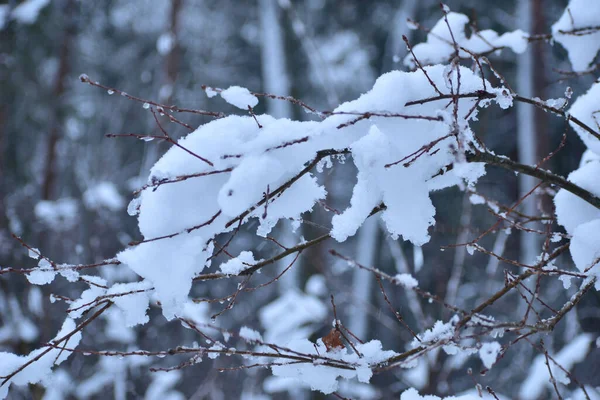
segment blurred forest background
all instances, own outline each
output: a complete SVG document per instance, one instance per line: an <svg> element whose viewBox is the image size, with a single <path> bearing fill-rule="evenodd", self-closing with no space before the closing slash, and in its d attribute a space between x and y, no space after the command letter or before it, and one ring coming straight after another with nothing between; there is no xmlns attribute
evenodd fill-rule
<svg viewBox="0 0 600 400"><path fill-rule="evenodd" d="M237 84L253 91L293 96L320 110L328 110L367 91L381 73L404 68L402 61L407 53L402 34L414 45L425 38L424 31L408 29L405 20L410 17L429 29L442 16L437 0L242 1L160 0L26 0L0 3L0 266L5 267L30 267L34 265L14 233L58 263L89 263L109 258L140 237L135 219L126 212L133 191L145 184L149 169L167 149L166 142L104 137L109 133L151 134L159 132L152 115L142 104L79 82L80 74L133 95L165 104L230 113L240 112L218 98L208 99L201 85L224 88ZM468 255L463 247L440 250L441 246L459 244L488 228L496 219L483 208L470 205L466 194L455 188L434 194L437 216L431 242L421 248L387 237L373 218L357 235L341 245L328 242L310 250L282 281L251 294L213 324L216 328L234 331L244 324L274 337L290 335L299 329L316 339L329 331L332 318L329 294L334 293L341 320L362 339L379 338L386 348L400 349L412 338L390 314L374 278L328 255L327 250L334 246L347 255L391 273L410 272L418 278L420 286L449 303L468 308L503 284L505 265L482 254ZM127 398L308 398L315 394L270 377L269 370L255 369L217 373L216 369L237 363L231 358L213 359L169 375L149 374L146 360L87 357L77 354L61 369L56 398L123 396ZM65 302L49 303L50 294L77 298L84 285L55 282L52 287L30 286L23 275L0 275L0 350L24 354L52 337L64 319ZM540 41L531 46L528 71L522 72L523 59L507 52L489 58L518 93L545 98L561 97L568 85L579 95L595 76L572 76L563 50ZM374 378L372 387L344 388L352 398L396 398L407 386L421 386L423 393L454 394L474 387L473 378L465 370L482 368L476 359L450 364L445 354L437 354L417 372L402 369ZM519 28L532 33L547 33L566 5L566 0L533 0L525 6L517 1L447 0L450 9L469 15L479 28L503 32ZM82 346L100 349L164 349L202 339L175 323L167 323L154 308L150 324L130 331L108 317L86 330ZM474 130L492 150L515 159L524 158L517 137L523 113L483 110ZM537 351L523 342L485 376L474 376L504 395L515 396ZM592 293L562 322L547 347L559 349L579 332L600 332L599 293ZM421 331L437 320L451 318L449 310L400 291L389 290L388 294L414 331ZM519 198L518 177L490 167L478 186L479 192L509 206ZM328 207L345 209L356 178L351 161L326 171L322 179L329 188ZM539 160L559 145L565 125L553 116L542 112L534 115L533 145ZM517 235L498 231L482 243L515 260L536 256L541 248ZM288 242L323 234L331 213L318 206L295 235L283 226L276 236ZM584 147L575 135L569 135L564 149L545 166L564 176L577 167ZM254 111L302 120L314 118L298 106L262 100ZM600 385L597 348L574 371L582 384ZM264 259L276 251L275 245L256 239L249 226L238 249L254 248ZM196 286L192 294L199 299L226 296L232 289L216 282ZM260 316L267 305L299 317L284 328ZM107 267L97 272L111 282L137 279L126 268ZM558 283L540 295L561 305L571 294ZM512 315L519 300L515 295L495 306L496 312ZM42 398L44 390L32 387L30 392L12 391L8 398ZM175 115L193 127L210 121L209 116ZM190 131L165 119L163 124L173 137L181 137ZM196 317L208 319L223 306L204 303ZM540 195L535 206L552 216L552 203ZM174 360L156 360L153 365L168 367Z"/></svg>

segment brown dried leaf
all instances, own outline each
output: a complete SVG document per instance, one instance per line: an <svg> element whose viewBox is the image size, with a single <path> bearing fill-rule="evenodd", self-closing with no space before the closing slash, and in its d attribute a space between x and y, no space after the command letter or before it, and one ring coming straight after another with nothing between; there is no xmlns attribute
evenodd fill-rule
<svg viewBox="0 0 600 400"><path fill-rule="evenodd" d="M337 349L341 349L345 347L342 341L342 335L337 329L333 328L327 335L322 338L322 340L328 352Z"/></svg>

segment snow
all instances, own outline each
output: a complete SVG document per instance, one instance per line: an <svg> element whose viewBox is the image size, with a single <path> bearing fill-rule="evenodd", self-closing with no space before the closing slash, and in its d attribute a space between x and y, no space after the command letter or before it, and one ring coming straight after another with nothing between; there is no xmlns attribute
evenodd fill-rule
<svg viewBox="0 0 600 400"><path fill-rule="evenodd" d="M381 394L373 385L362 383L352 380L341 380L338 385L337 393L342 396L356 400L373 400L381 398ZM263 388L266 393L275 393L287 391L293 393L297 393L298 388L310 389L310 385L304 383L296 379L274 376L268 376L263 383Z"/></svg>
<svg viewBox="0 0 600 400"><path fill-rule="evenodd" d="M223 90L220 94L223 99L228 103L234 106L243 110L247 110L249 106L253 108L258 104L258 99L253 95L252 95L248 89L238 86L232 86L227 89Z"/></svg>
<svg viewBox="0 0 600 400"><path fill-rule="evenodd" d="M581 28L585 28L594 27L600 25L600 3L586 0L571 0L563 13L559 19L552 27L552 31L553 39L564 47L567 51L570 62L574 71L579 72L585 71L595 59L597 53L600 49L600 31L594 30L577 34L573 34L568 32Z"/></svg>
<svg viewBox="0 0 600 400"><path fill-rule="evenodd" d="M36 22L39 14L50 2L50 0L26 0L21 3L14 8L11 15L12 18L20 23L26 24L30 25Z"/></svg>
<svg viewBox="0 0 600 400"><path fill-rule="evenodd" d="M409 386L420 390L426 387L429 381L430 373L429 361L428 357L424 357L419 359L413 360L410 363L403 372L402 376Z"/></svg>
<svg viewBox="0 0 600 400"><path fill-rule="evenodd" d="M133 216L137 216L139 213L139 208L141 203L141 199L138 197L134 197L129 203L127 207L127 211L128 215Z"/></svg>
<svg viewBox="0 0 600 400"><path fill-rule="evenodd" d="M237 275L244 270L250 267L256 263L256 261L253 256L253 253L249 251L244 251L240 253L238 257L231 259L224 263L220 265L221 272L228 275Z"/></svg>
<svg viewBox="0 0 600 400"><path fill-rule="evenodd" d="M68 282L74 282L78 281L79 277L80 276L78 271L73 268L69 265L65 264L62 264L57 266L58 272L61 276L65 278Z"/></svg>
<svg viewBox="0 0 600 400"><path fill-rule="evenodd" d="M600 155L594 152L589 149L588 149L586 150L585 150L582 156L580 161L579 168L588 163L595 161L600 161Z"/></svg>
<svg viewBox="0 0 600 400"><path fill-rule="evenodd" d="M78 385L76 390L79 398L85 399L101 392L103 388L113 382L116 382L117 375L126 376L126 371L125 373L123 363L125 361L107 357L101 359L100 363L103 367L101 371L98 372Z"/></svg>
<svg viewBox="0 0 600 400"><path fill-rule="evenodd" d="M446 16L447 20L443 17L436 23L427 36L426 42L415 45L412 50L419 62L423 65L437 64L449 61L455 52L452 35L460 48L459 56L466 59L471 55L463 49L475 54L481 54L507 47L519 55L526 50L528 43L528 34L520 30L505 33L501 35L491 29L479 31L467 38L464 27L469 23L469 19L466 15L450 11ZM411 53L404 58L404 64L412 68L417 67Z"/></svg>
<svg viewBox="0 0 600 400"><path fill-rule="evenodd" d="M7 4L3 4L1 5L0 6L0 30L4 29L6 23L8 19L9 11L9 5Z"/></svg>
<svg viewBox="0 0 600 400"><path fill-rule="evenodd" d="M574 230L570 245L570 251L575 265L579 271L589 276L597 276L596 287L600 291L600 234L600 219L596 219L580 225Z"/></svg>
<svg viewBox="0 0 600 400"><path fill-rule="evenodd" d="M33 286L29 288L28 297L28 308L34 315L39 316L43 316L43 295L41 290L37 286Z"/></svg>
<svg viewBox="0 0 600 400"><path fill-rule="evenodd" d="M485 368L490 369L496 361L500 352L502 348L498 342L489 342L483 343L479 351L479 355L483 364Z"/></svg>
<svg viewBox="0 0 600 400"><path fill-rule="evenodd" d="M89 284L89 289L87 289L81 293L80 298L74 301L70 304L70 308L69 316L74 319L80 318L87 309L96 304L95 299L106 294L106 281L100 277L92 276L84 276L81 278L90 283Z"/></svg>
<svg viewBox="0 0 600 400"><path fill-rule="evenodd" d="M399 400L492 400L496 399L501 400L507 400L507 397L501 396L495 397L485 391L482 391L481 396L477 391L467 392L467 393L455 396L444 397L440 397L433 395L425 395L421 396L416 389L410 388L402 393Z"/></svg>
<svg viewBox="0 0 600 400"><path fill-rule="evenodd" d="M209 348L209 350L213 350L213 351L208 353L208 357L213 360L219 357L221 353L216 352L219 351L226 349L225 348L221 343L217 342L214 345Z"/></svg>
<svg viewBox="0 0 600 400"><path fill-rule="evenodd" d="M470 189L472 189L480 177L485 176L485 163L475 163L459 162L454 164L454 171L455 175L463 179Z"/></svg>
<svg viewBox="0 0 600 400"><path fill-rule="evenodd" d="M125 200L119 193L116 187L113 183L104 181L106 182L100 182L87 189L83 195L83 200L85 205L88 209L97 210L95 209L105 208L111 211L118 211L123 208L125 204Z"/></svg>
<svg viewBox="0 0 600 400"><path fill-rule="evenodd" d="M92 397L105 397L109 396L116 399L125 399L129 393L127 385L128 373L128 369L136 369L147 364L151 360L147 357L143 356L129 356L125 358L119 357L100 357L98 364L93 368L96 372L77 386L74 391L78 398L85 399ZM169 389L169 385L179 373L174 372L170 379L163 377L165 386L164 389ZM112 392L105 389L108 386L113 386ZM129 348L128 351L138 350L136 348ZM154 385L151 383L148 389ZM177 400L182 399L176 397ZM100 394L100 396L94 396Z"/></svg>
<svg viewBox="0 0 600 400"><path fill-rule="evenodd" d="M208 98L212 98L218 95L218 92L212 88L210 87L206 87L205 90L205 92Z"/></svg>
<svg viewBox="0 0 600 400"><path fill-rule="evenodd" d="M373 400L381 398L381 393L372 385L364 383L344 380L339 382L338 390L338 394L345 397L350 398L357 400Z"/></svg>
<svg viewBox="0 0 600 400"><path fill-rule="evenodd" d="M152 381L146 390L144 398L146 400L183 400L187 398L181 393L172 389L174 388L181 379L183 374L179 371L158 371L151 374Z"/></svg>
<svg viewBox="0 0 600 400"><path fill-rule="evenodd" d="M248 208L257 200L256 197L247 199L244 194L253 192L253 188L264 186L265 191L267 188L263 182L271 182L280 180L285 170L284 164L279 160L269 157L263 157L259 155L252 155L245 158L235 170L230 175L229 181L224 185L220 191L217 199L221 207L222 211L228 215L238 215Z"/></svg>
<svg viewBox="0 0 600 400"><path fill-rule="evenodd" d="M77 200L71 198L62 198L55 201L43 200L37 203L34 208L34 215L41 220L50 228L57 231L70 229L75 225L78 212Z"/></svg>
<svg viewBox="0 0 600 400"><path fill-rule="evenodd" d="M598 104L600 101L600 83L594 83L585 94L583 94L577 98L568 111L571 116L575 117L588 126L598 132L599 123ZM570 125L577 133L587 147L596 154L596 157L600 156L600 140L587 131L571 121Z"/></svg>
<svg viewBox="0 0 600 400"><path fill-rule="evenodd" d="M157 40L156 45L157 50L160 55L164 56L169 54L175 45L176 39L175 35L171 32L165 32L160 35Z"/></svg>
<svg viewBox="0 0 600 400"><path fill-rule="evenodd" d="M46 258L42 258L39 262L37 267L27 274L26 275L29 282L35 285L43 285L50 284L54 279L58 271L53 268Z"/></svg>
<svg viewBox="0 0 600 400"><path fill-rule="evenodd" d="M424 265L424 255L423 250L421 246L415 246L417 245L413 246L413 259L414 269L415 273L417 273L421 270Z"/></svg>
<svg viewBox="0 0 600 400"><path fill-rule="evenodd" d="M486 201L484 197L480 195L476 194L471 194L469 197L470 203L474 205L486 204Z"/></svg>
<svg viewBox="0 0 600 400"><path fill-rule="evenodd" d="M102 318L106 320L106 326L104 330L107 338L118 343L131 344L135 342L137 336L134 330L126 325L124 313L115 307L109 309L102 314Z"/></svg>
<svg viewBox="0 0 600 400"><path fill-rule="evenodd" d="M411 274L405 273L401 273L403 274L397 274L394 278L394 282L404 287L405 288L410 289L414 288L418 286L418 282Z"/></svg>
<svg viewBox="0 0 600 400"><path fill-rule="evenodd" d="M28 257L35 259L39 259L41 255L40 250L36 248L29 248L28 251Z"/></svg>
<svg viewBox="0 0 600 400"><path fill-rule="evenodd" d="M321 37L316 41L316 50L319 54L318 67L314 68L317 64L316 62L310 70L310 78L312 83L316 86L325 85L332 86L338 90L344 90L347 86L348 82L353 82L353 88L358 91L362 92L367 89L374 81L373 71L370 65L371 61L371 56L363 44L359 35L353 30L341 30L341 31Z"/></svg>
<svg viewBox="0 0 600 400"><path fill-rule="evenodd" d="M571 286L572 282L571 281L573 277L569 275L562 274L557 278L562 282L564 290L568 290Z"/></svg>
<svg viewBox="0 0 600 400"><path fill-rule="evenodd" d="M423 343L432 343L452 338L454 334L454 327L451 322L445 323L439 320L435 322L433 327L418 335L420 341L415 339L412 341L412 345L414 348L419 347Z"/></svg>
<svg viewBox="0 0 600 400"><path fill-rule="evenodd" d="M428 228L434 224L435 209L429 197L429 187L433 185L432 181L446 182L434 188L439 189L457 183L456 170L472 182L484 172L482 166L472 165L453 169L449 181L428 178L455 159L451 151L451 140L441 141L437 147L441 149L436 154L417 158L408 168L401 165L387 166L406 157L428 143L447 134L450 128L442 121L438 122L409 119L400 121L391 119L381 119L371 125L367 134L350 145L354 161L358 169L358 181L353 192L350 208L332 219L333 228L331 234L336 240L341 241L354 234L373 208L383 201L388 208L380 214L393 237L401 236L417 245L422 245L429 240ZM339 107L338 111L351 111L365 109L403 112L413 115L435 115L434 101L416 109L400 106L411 100L436 96L423 73L417 72L413 74L393 72L380 76L372 90L354 102L346 103ZM466 69L461 68L461 87L465 92L482 89L482 80ZM428 74L440 89L444 87L443 66L428 67ZM459 109L459 120L465 115L471 100L467 100ZM397 133L420 131L419 135L403 135ZM450 75L455 83L458 78L455 70ZM396 182L405 182L401 186ZM468 137L471 132L464 132ZM401 91L393 89L402 87Z"/></svg>
<svg viewBox="0 0 600 400"><path fill-rule="evenodd" d="M377 173L386 173L385 164L392 162L389 154L377 154L380 149L390 148L391 144L377 126L373 125L366 136L354 143L351 148L354 161L358 168L358 181L354 189L351 201L351 207L343 213L333 217L332 222L333 228L331 232L332 237L339 241L345 241L349 236L353 236L369 215L373 208L379 205L382 199L381 190L377 182ZM432 222L428 220L424 222L427 226Z"/></svg>
<svg viewBox="0 0 600 400"><path fill-rule="evenodd" d="M52 375L43 379L42 384L46 390L44 394L43 400L62 400L68 397L74 386L72 377L63 369L57 369L52 374Z"/></svg>
<svg viewBox="0 0 600 400"><path fill-rule="evenodd" d="M348 208L341 214L333 217L331 235L341 242L356 233L373 208L383 201L388 208L380 213L389 233L421 245L429 240L428 228L434 224L435 211L428 192L459 183L464 178L470 186L485 171L481 165L460 164L442 176L431 179L441 168L456 161L454 140L441 140L432 152L412 160L410 166L388 165L408 156L430 142L446 135L454 124L453 117L442 120L432 120L374 117L347 126L340 130L339 126L355 119L355 115L333 115L320 122L302 122L259 115L260 129L253 117L233 115L207 123L179 141L180 145L210 161L212 166L178 147L173 147L152 167L148 183L164 182L184 175L225 171L142 190L138 199L128 207L131 214L139 210L138 220L140 231L146 239L168 236L168 238L144 243L126 250L118 255L119 260L153 285L166 317L171 318L180 311L187 298L193 277L204 270L213 249L205 245L217 235L232 230L237 224L228 222L267 197L270 203L255 208L242 221L259 218L258 235L266 236L280 219L298 220L303 212L312 210L316 202L326 197L326 192L311 171L305 174L284 191L274 196L269 195L299 173L320 149L351 150L358 172L358 179ZM342 104L333 112L377 111L438 118L436 111L445 105L445 100L433 101L417 106L404 106L408 101L435 96L435 91L422 71L408 73L395 71L379 77L372 90L356 100ZM463 148L468 148L473 139L468 123L473 117L471 110L476 104L474 99L466 98L460 101L457 116ZM472 92L483 88L483 80L465 67L460 69L461 91ZM428 75L440 89L445 87L444 73L453 83L459 79L456 70L447 70L442 66L427 67ZM243 108L257 100L242 88L229 88L220 94ZM223 265L228 274L238 273L243 265L238 258ZM170 279L162 279L168 265L178 265L169 269Z"/></svg>
<svg viewBox="0 0 600 400"><path fill-rule="evenodd" d="M355 366L355 369L349 370L329 367L318 363L295 363L289 364L289 360L282 359L284 365L273 365L271 368L274 376L279 377L291 378L299 381L306 385L310 385L311 389L320 391L325 394L330 394L337 390L339 385L338 378L349 379L356 378L363 383L368 383L372 375L370 366L384 361L396 355L394 351L383 350L379 341L375 340L362 344L356 344L356 348L363 356L362 358L344 348L334 352L328 352L323 342L319 339L316 344L306 339L296 339L289 342L286 347L295 354L299 353L317 356L324 355L333 360L340 360Z"/></svg>
<svg viewBox="0 0 600 400"><path fill-rule="evenodd" d="M16 297L11 296L8 300L9 314L11 316L11 320L7 321L0 327L0 343L5 343L14 339L17 338L27 343L32 343L39 337L39 331L36 325L28 318L23 313ZM39 288L35 287L34 288L39 290Z"/></svg>
<svg viewBox="0 0 600 400"><path fill-rule="evenodd" d="M559 224L565 227L567 233L573 234L578 225L600 218L600 211L592 205L571 193L561 188L554 198L554 202L556 207L556 215ZM585 164L580 168L570 173L568 177L568 180L597 196L600 196L600 188L597 179L600 174L600 162L593 161Z"/></svg>
<svg viewBox="0 0 600 400"><path fill-rule="evenodd" d="M456 162L452 140L440 141L434 152L412 160L409 166L389 165L408 156L430 142L448 134L454 117L447 115L439 121L375 117L346 126L341 135L338 126L354 119L354 115L334 115L321 122L297 122L260 115L261 129L251 117L231 116L206 124L179 141L180 145L210 160L212 166L177 147L171 148L152 168L148 183L165 182L184 175L231 170L145 189L128 207L129 215L138 215L140 230L148 242L126 249L117 258L144 280L133 284L118 284L108 289L92 286L71 305L73 317L79 317L97 297L152 287L166 319L185 315L191 304L188 299L192 279L205 269L213 249L207 243L217 235L231 230L236 225L227 223L286 183L323 149L343 150L349 147L358 170L358 179L348 208L341 214L333 217L331 235L340 242L355 234L373 209L383 201L388 208L380 214L389 232L420 245L429 241L428 228L434 224L435 211L428 192L459 183L462 177L470 186L485 172L482 166ZM371 91L354 101L343 104L333 112L377 111L436 117L443 101L432 102L416 107L404 106L407 102L436 94L422 71L407 73L397 71L381 76ZM267 341L280 343L312 333L309 324L323 321L329 310L317 297L326 293L322 282L319 289L307 284L307 290L311 295L290 291L259 312ZM260 224L257 233L265 236L280 219L297 219L327 195L312 173L307 173L283 192L269 199L268 207L258 207L242 221L258 217ZM111 315L111 320L120 321L126 327L145 323L150 292L113 298L122 316ZM438 87L449 92L458 79L457 71L439 66L427 68L428 74ZM221 92L223 99L243 109L256 105L257 99L245 89L234 87ZM252 253L247 251L219 266L223 273L234 275L256 262ZM463 99L457 113L463 143L467 149L472 138L466 118L475 103L473 99ZM482 80L467 69L461 69L461 87L465 92L483 89ZM315 386L326 393L336 387L339 370L321 374L326 368L318 365L317 374L328 376ZM85 205L101 204L110 208L122 207L116 196L90 196ZM452 327L439 323L424 338L429 341L452 333ZM362 364L348 374L366 383L372 374L368 365ZM399 275L398 282L409 289L419 284L411 275ZM510 106L512 98L499 89L496 101L502 106ZM430 178L444 166L453 163L456 167L441 178ZM306 384L314 375L316 366L302 366ZM276 375L289 376L297 366L278 368ZM257 339L248 330L240 334ZM420 132L409 135L402 132Z"/></svg>
<svg viewBox="0 0 600 400"><path fill-rule="evenodd" d="M314 274L308 278L305 286L305 290L307 294L315 296L325 296L328 292L327 284L326 279L323 275L319 274Z"/></svg>
<svg viewBox="0 0 600 400"><path fill-rule="evenodd" d="M513 100L512 96L508 90L507 89L504 89L500 90L496 90L496 99L495 99L498 105L503 109L507 109L513 106Z"/></svg>
<svg viewBox="0 0 600 400"><path fill-rule="evenodd" d="M37 383L50 376L53 365L59 365L69 357L71 352L53 348L43 347L35 350L25 356L21 356L4 352L0 352L0 376L5 376L9 375L26 363L34 359L47 351L41 358L32 363L13 377L5 384L0 387L0 399L4 399L7 396L10 385L24 386ZM53 341L60 339L69 334L77 327L73 319L67 318ZM81 332L76 332L68 340L58 343L62 346L73 348L77 347L81 339Z"/></svg>
<svg viewBox="0 0 600 400"><path fill-rule="evenodd" d="M574 390L571 396L570 400L600 400L600 393L597 388L587 385L585 385L585 393L582 388L578 388Z"/></svg>
<svg viewBox="0 0 600 400"><path fill-rule="evenodd" d="M579 271L591 277L600 278L600 267L597 265L600 258L600 241L597 234L600 228L600 210L576 196L562 189L554 197L557 220L566 230L572 236L569 248L573 261ZM600 187L597 183L597 178L600 173L600 161L596 153L589 150L583 155L579 168L569 175L568 180L600 197ZM570 280L562 279L565 288L570 287ZM596 289L600 291L600 279L596 281ZM592 144L598 149L598 142Z"/></svg>
<svg viewBox="0 0 600 400"><path fill-rule="evenodd" d="M524 400L534 400L539 398L549 389L553 391L545 355L540 353L534 360L527 377L520 388L519 397ZM553 356L555 362L569 372L574 365L582 361L586 356L594 338L591 334L582 334L572 339L563 349ZM560 383L566 385L571 381L563 370L550 360L549 363L554 378Z"/></svg>
<svg viewBox="0 0 600 400"><path fill-rule="evenodd" d="M579 271L591 277L600 278L600 268L597 264L600 259L600 241L597 234L600 228L600 210L576 196L562 189L554 197L557 220L566 230L572 236L569 248L573 261ZM589 134L578 132L586 144L590 147L583 155L578 169L574 171L568 176L568 180L597 196L600 197L600 187L596 181L600 173L600 142ZM581 96L572 107L576 112L583 113L582 118L592 111L588 103L594 99L590 94L600 95L599 87L596 83L586 95ZM570 281L563 277L562 281L565 288L570 287ZM596 289L600 291L600 279L596 279ZM580 102L583 97L585 101Z"/></svg>
<svg viewBox="0 0 600 400"><path fill-rule="evenodd" d="M178 316L187 320L195 324L206 324L209 320L209 307L207 303L196 303L189 301L184 304L182 312Z"/></svg>
<svg viewBox="0 0 600 400"><path fill-rule="evenodd" d="M525 52L527 48L528 44L528 39L529 35L518 28L517 30L511 32L507 32L500 36L494 41L493 45L497 47L506 47L510 49L517 54L521 54Z"/></svg>
<svg viewBox="0 0 600 400"><path fill-rule="evenodd" d="M239 332L239 336L246 341L251 343L254 342L263 342L262 337L259 332L256 331L245 326L241 327Z"/></svg>
<svg viewBox="0 0 600 400"><path fill-rule="evenodd" d="M147 280L155 288L156 298L160 301L164 316L169 320L173 319L178 312L180 312L187 300L193 277L204 269L209 253L205 247L205 242L196 232L188 235L179 235L172 238L141 244L136 247L126 250L118 254L117 258L141 277ZM169 278L165 279L167 271Z"/></svg>
<svg viewBox="0 0 600 400"><path fill-rule="evenodd" d="M149 318L146 314L150 302L148 291L151 287L148 281L128 283L119 283L114 285L106 291L106 295L110 297L113 302L124 315L124 323L126 327L132 327L138 325L142 325L148 322Z"/></svg>
<svg viewBox="0 0 600 400"><path fill-rule="evenodd" d="M291 378L278 377L272 376L267 376L263 382L263 388L265 392L270 393L274 393L287 391L296 389L299 387L306 387L310 389L310 387L302 384L302 383L295 379Z"/></svg>
<svg viewBox="0 0 600 400"><path fill-rule="evenodd" d="M295 291L290 291L262 308L258 314L259 320L264 328L264 333L265 341L269 343L284 344L292 338L299 337L312 333L312 330L306 329L305 326L310 323L322 323L328 313L328 309L318 298Z"/></svg>

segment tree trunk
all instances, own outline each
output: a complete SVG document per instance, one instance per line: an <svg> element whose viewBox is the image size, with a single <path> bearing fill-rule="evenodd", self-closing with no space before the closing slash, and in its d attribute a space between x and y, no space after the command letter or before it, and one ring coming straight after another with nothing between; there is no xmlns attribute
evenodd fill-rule
<svg viewBox="0 0 600 400"><path fill-rule="evenodd" d="M262 37L261 46L262 75L263 91L280 96L290 96L290 86L286 62L285 41L280 19L279 7L276 0L259 0L259 11ZM298 259L279 281L278 288L282 294L300 287L299 276L301 259ZM267 99L267 112L275 118L292 118L292 111L290 102L274 99ZM286 221L282 224L280 242L287 247L292 247L297 244L299 235L292 232L291 222ZM277 273L283 272L294 259L293 255L280 260Z"/></svg>
<svg viewBox="0 0 600 400"><path fill-rule="evenodd" d="M538 153L539 133L540 128L536 114L536 109L530 105L521 103L517 105L517 145L519 162L529 165L535 165L539 157ZM518 57L517 68L517 89L522 96L527 97L541 96L539 76L543 75L540 58L537 49L532 46L526 52ZM522 262L527 263L533 262L539 254L541 242L535 233L520 232L520 258ZM520 0L517 7L517 15L520 22L520 28L534 35L534 0ZM518 197L521 197L528 193L537 183L537 179L520 173ZM531 195L523 201L523 212L530 216L536 215L536 195Z"/></svg>
<svg viewBox="0 0 600 400"><path fill-rule="evenodd" d="M53 121L51 125L47 141L47 146L41 197L44 200L51 200L56 194L56 146L62 134L62 118L61 118L63 98L65 90L65 81L70 71L70 55L72 43L75 32L74 25L75 23L73 13L76 6L72 0L69 0L64 3L64 24L66 27L63 34L59 57L59 67L57 72L53 94L55 101L55 105L53 115Z"/></svg>

